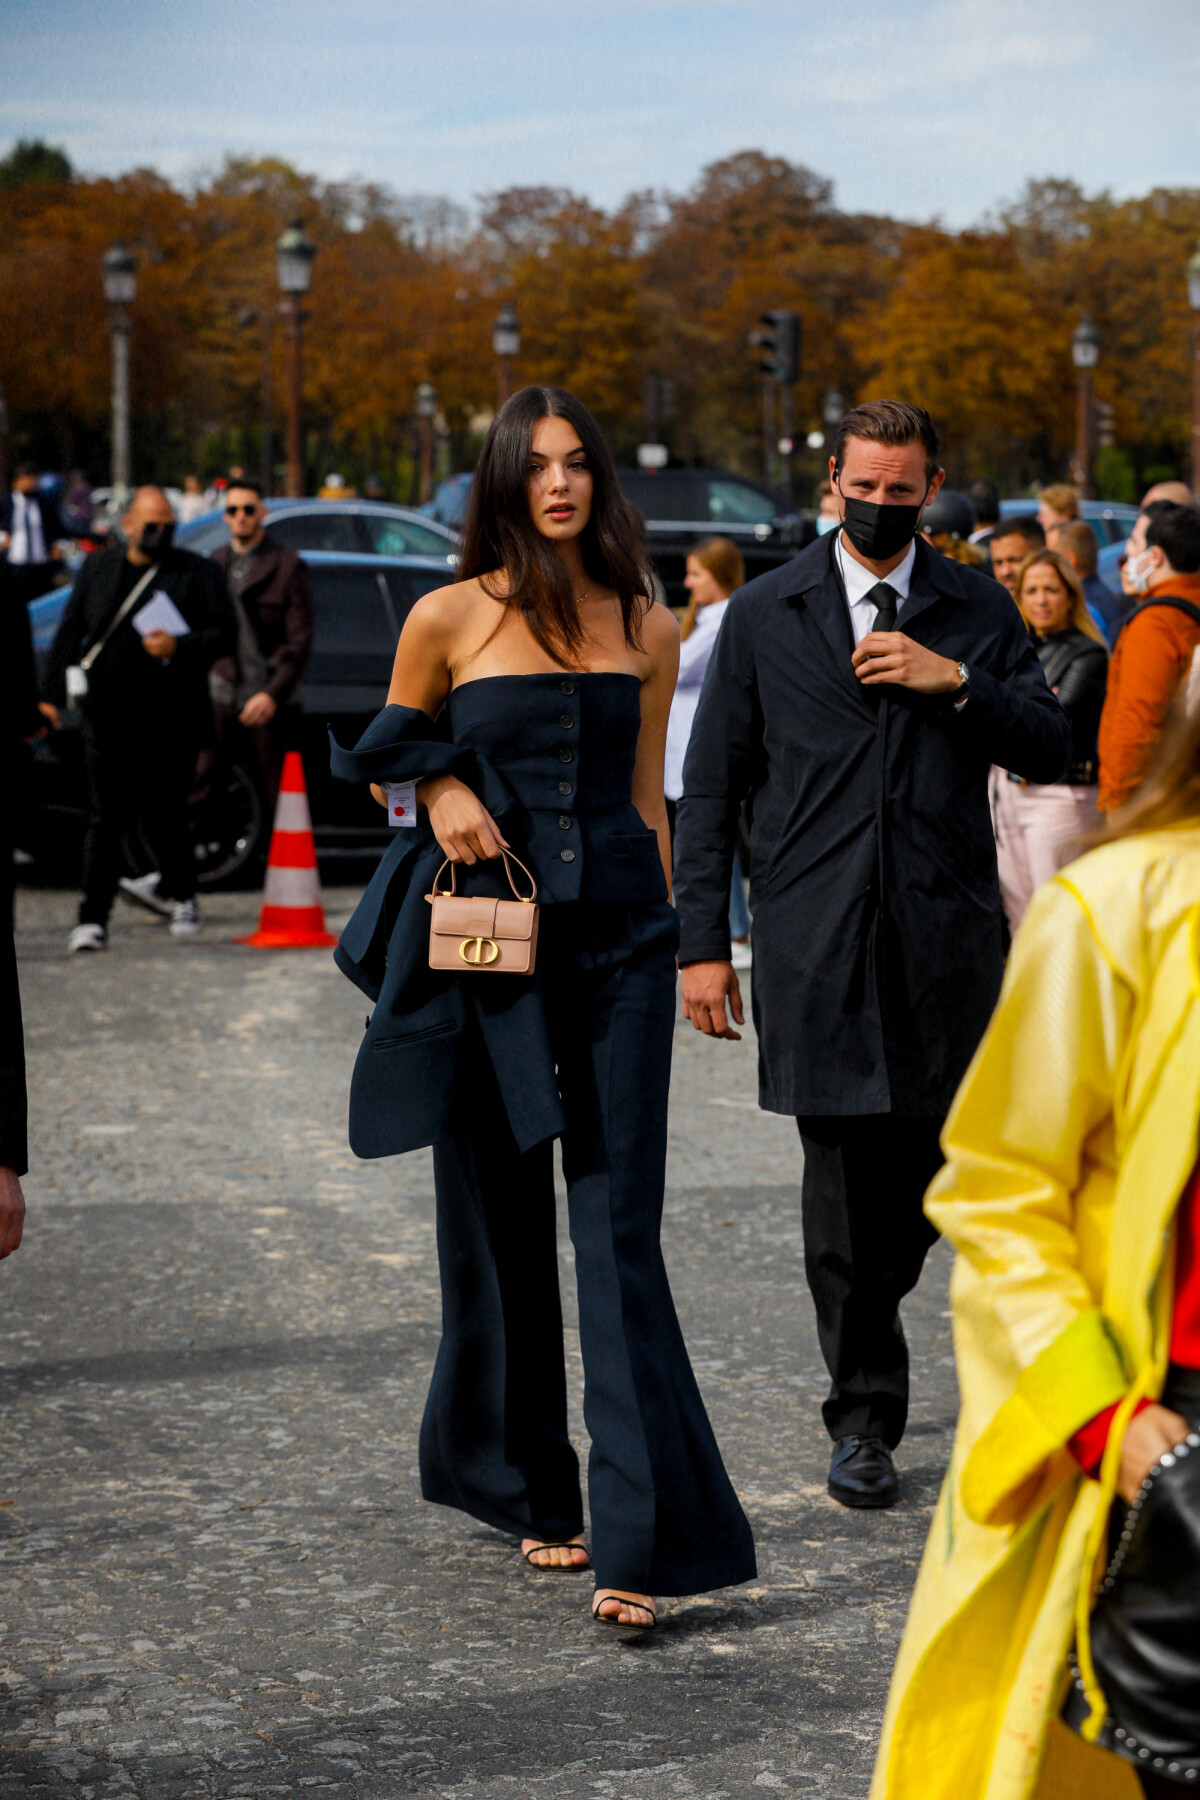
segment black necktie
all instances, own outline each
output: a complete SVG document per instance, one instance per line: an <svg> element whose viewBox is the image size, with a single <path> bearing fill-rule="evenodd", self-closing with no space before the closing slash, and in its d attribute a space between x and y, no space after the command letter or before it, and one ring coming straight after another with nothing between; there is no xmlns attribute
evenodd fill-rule
<svg viewBox="0 0 1200 1800"><path fill-rule="evenodd" d="M866 600L875 604L877 609L872 627L872 631L889 632L895 629L899 598L895 589L885 582L878 582L865 596Z"/></svg>

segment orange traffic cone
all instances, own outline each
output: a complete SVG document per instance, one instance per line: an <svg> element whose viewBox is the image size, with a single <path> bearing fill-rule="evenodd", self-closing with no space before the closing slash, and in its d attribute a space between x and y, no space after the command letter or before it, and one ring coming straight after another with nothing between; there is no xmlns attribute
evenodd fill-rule
<svg viewBox="0 0 1200 1800"><path fill-rule="evenodd" d="M232 940L258 948L332 947L337 941L326 930L311 822L300 754L290 750L285 757L270 847L258 929L254 934Z"/></svg>

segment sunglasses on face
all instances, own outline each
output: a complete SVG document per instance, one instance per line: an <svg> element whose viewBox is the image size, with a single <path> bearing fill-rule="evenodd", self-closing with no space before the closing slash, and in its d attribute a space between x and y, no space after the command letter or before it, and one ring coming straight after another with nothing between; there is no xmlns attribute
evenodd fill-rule
<svg viewBox="0 0 1200 1800"><path fill-rule="evenodd" d="M244 514L248 517L255 517L260 509L255 503L243 505L234 504L225 506L224 511L226 517L233 517Z"/></svg>

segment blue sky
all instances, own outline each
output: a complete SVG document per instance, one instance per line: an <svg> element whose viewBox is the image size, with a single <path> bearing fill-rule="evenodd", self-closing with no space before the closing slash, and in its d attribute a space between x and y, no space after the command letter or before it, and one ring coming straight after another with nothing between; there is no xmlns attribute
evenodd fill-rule
<svg viewBox="0 0 1200 1800"><path fill-rule="evenodd" d="M1194 0L930 0L850 0L839 7L802 0L586 0L532 5L466 0L419 5L400 0L118 0L7 0L0 67L0 142L33 135L63 144L81 170L108 174L147 163L184 182L218 165L226 152L279 155L327 179L364 176L406 193L445 193L460 201L511 184L566 186L609 205L634 188L687 189L704 163L746 147L801 161L832 180L841 206L964 225L1019 191L1028 176L1059 175L1122 195L1200 182L1200 5Z"/></svg>

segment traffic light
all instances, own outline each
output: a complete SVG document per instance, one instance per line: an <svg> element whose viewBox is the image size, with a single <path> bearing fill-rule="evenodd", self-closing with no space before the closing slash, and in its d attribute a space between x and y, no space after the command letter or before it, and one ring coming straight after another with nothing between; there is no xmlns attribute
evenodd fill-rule
<svg viewBox="0 0 1200 1800"><path fill-rule="evenodd" d="M752 334L751 342L766 353L760 363L761 371L782 385L794 385L799 371L800 331L800 316L793 310L774 310L760 315L760 323L765 329Z"/></svg>

